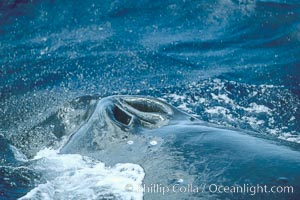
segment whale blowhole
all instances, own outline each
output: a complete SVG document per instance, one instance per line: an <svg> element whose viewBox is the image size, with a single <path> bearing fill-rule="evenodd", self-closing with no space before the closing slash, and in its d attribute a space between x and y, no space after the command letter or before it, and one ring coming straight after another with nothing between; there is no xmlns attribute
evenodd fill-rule
<svg viewBox="0 0 300 200"><path fill-rule="evenodd" d="M137 99L125 99L125 102L133 108L141 112L148 113L153 113L168 114L168 113L164 107L164 106L154 101L150 101L146 99L139 98Z"/></svg>
<svg viewBox="0 0 300 200"><path fill-rule="evenodd" d="M113 111L114 119L118 122L122 124L127 126L131 123L132 119L132 118L133 117L128 114L123 110L117 106L116 105L113 109Z"/></svg>

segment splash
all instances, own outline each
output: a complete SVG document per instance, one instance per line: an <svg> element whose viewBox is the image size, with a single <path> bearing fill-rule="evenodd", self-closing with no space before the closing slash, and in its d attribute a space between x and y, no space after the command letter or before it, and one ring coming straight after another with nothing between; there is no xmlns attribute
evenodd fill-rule
<svg viewBox="0 0 300 200"><path fill-rule="evenodd" d="M143 200L143 192L128 190L127 185L141 186L145 174L144 171L139 165L128 163L117 164L112 167L107 167L104 163L76 154L63 155L54 150L48 149L42 149L33 159L33 168L37 171L42 173L47 180L47 182L38 185L24 196L19 199L22 200L29 200L45 199L49 200L56 199L88 199L115 198L125 200Z"/></svg>

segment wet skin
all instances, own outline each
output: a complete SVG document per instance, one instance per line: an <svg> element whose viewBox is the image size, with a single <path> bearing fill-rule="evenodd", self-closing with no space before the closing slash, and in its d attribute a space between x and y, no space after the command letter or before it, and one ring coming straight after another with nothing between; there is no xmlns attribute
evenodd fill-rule
<svg viewBox="0 0 300 200"><path fill-rule="evenodd" d="M266 198L281 199L292 199L300 194L300 156L299 147L286 142L261 137L256 134L239 130L230 130L206 123L178 110L165 102L151 97L131 96L114 96L101 99L97 104L93 113L84 125L80 127L78 131L72 135L62 149L60 153L77 153L98 159L110 165L125 162L140 164L146 172L145 185L160 184L170 186L177 184L184 186L191 183L196 186L214 184L227 186L240 185L256 186L258 184L269 187L276 185L285 186L293 186L293 194L257 194L249 197L256 199ZM207 192L202 193L166 194L173 198L188 198L204 196L206 198L223 198L227 197L233 199L246 198L249 194L214 194ZM145 199L160 198L165 199L166 195L145 193Z"/></svg>
<svg viewBox="0 0 300 200"><path fill-rule="evenodd" d="M19 148L29 157L33 155L43 147L48 146L60 149L61 154L78 154L91 157L112 166L118 163L133 163L141 165L144 169L146 175L144 181L145 185L150 186L154 184L160 184L172 188L175 184L177 189L181 186L186 187L189 183L198 188L205 186L205 190L181 193L177 191L164 194L158 193L145 192L144 199L198 199L202 197L206 199L226 198L233 199L297 199L300 195L300 150L297 144L282 141L272 138L241 130L232 130L207 123L181 111L161 100L149 97L137 96L113 96L102 98L86 96L74 100L48 118L16 141L40 145L30 145L26 148L18 142L14 144ZM210 184L229 186L238 185L245 186L267 185L268 189L272 186L293 186L293 194L282 193L278 194L260 192L254 195L246 194L208 192ZM29 136L34 136L28 141Z"/></svg>

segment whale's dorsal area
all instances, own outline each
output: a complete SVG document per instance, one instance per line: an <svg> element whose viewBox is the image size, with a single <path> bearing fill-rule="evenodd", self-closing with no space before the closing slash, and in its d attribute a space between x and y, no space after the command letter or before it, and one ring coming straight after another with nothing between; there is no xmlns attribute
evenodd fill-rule
<svg viewBox="0 0 300 200"><path fill-rule="evenodd" d="M92 150L106 150L108 146L125 141L131 141L134 137L138 137L141 139L147 137L144 133L150 130L156 130L161 128L161 127L174 125L194 119L194 118L183 113L164 102L155 98L138 96L112 96L101 99L97 104L93 113L85 124L79 128L79 129L76 133L71 135L68 141L64 146L61 151L65 153L69 153L78 150L82 152L84 148L88 152L95 152Z"/></svg>
<svg viewBox="0 0 300 200"><path fill-rule="evenodd" d="M294 187L294 195L300 195L300 158L299 147L295 148L277 141L253 136L242 131L224 129L203 122L181 111L161 100L150 97L136 96L113 96L102 98L88 96L74 100L45 121L32 129L30 133L25 134L19 141L27 142L21 145L17 141L16 146L22 149L26 155L31 156L44 146L52 146L60 149L61 154L79 154L97 159L109 165L113 165L117 163L133 163L141 165L145 169L146 176L144 180L144 184L157 184L168 185L193 183L195 185L208 184L229 185L241 185L245 184L254 185L260 184L265 185L290 185ZM200 193L170 193L170 198L177 199L186 198L190 196L201 196L206 194ZM159 194L145 193L145 197L158 198L166 199ZM45 130L33 139L27 139L41 129ZM223 194L216 195L231 198L230 194ZM259 194L254 197L259 199L266 194ZM273 193L268 196L276 199Z"/></svg>

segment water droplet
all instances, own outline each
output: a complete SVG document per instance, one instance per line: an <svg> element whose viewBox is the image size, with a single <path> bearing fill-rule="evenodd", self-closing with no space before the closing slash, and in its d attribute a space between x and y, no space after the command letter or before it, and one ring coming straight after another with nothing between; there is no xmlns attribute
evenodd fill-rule
<svg viewBox="0 0 300 200"><path fill-rule="evenodd" d="M183 183L185 181L182 179L178 179L177 183L178 182L179 183Z"/></svg>
<svg viewBox="0 0 300 200"><path fill-rule="evenodd" d="M128 143L126 144L132 145L134 142L132 140L130 140L126 142Z"/></svg>
<svg viewBox="0 0 300 200"><path fill-rule="evenodd" d="M151 142L150 140L150 145L154 145L152 146L157 145L157 141L153 140Z"/></svg>

